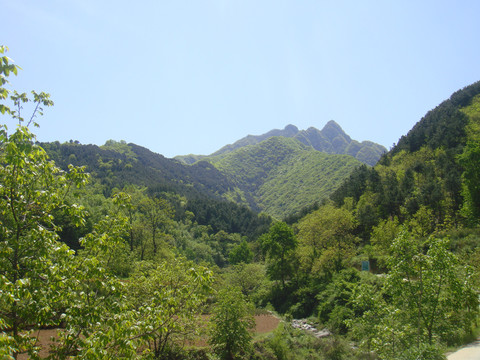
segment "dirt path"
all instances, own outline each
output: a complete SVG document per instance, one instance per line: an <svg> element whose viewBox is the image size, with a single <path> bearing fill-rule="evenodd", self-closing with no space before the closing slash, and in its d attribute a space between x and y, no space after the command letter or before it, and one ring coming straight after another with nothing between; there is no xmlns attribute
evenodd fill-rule
<svg viewBox="0 0 480 360"><path fill-rule="evenodd" d="M448 355L447 359L450 360L479 360L480 358L480 340L477 340L477 341L468 345L449 355Z"/></svg>

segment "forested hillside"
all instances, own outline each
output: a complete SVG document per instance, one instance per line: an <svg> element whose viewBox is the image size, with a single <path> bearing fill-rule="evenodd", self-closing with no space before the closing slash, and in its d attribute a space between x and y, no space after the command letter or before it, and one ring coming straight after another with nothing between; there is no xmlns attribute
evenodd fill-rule
<svg viewBox="0 0 480 360"><path fill-rule="evenodd" d="M0 359L37 358L68 359L287 359L291 360L362 359L445 359L444 352L478 337L480 269L480 81L461 90L427 114L374 166L360 165L352 156L324 154L293 138L275 136L189 166L165 158L137 145L111 141L100 147L75 143L37 143L33 129L53 104L49 94L9 92L6 87L19 68L5 55L6 47L0 46L0 113L18 126L0 125ZM226 199L261 207L287 220L281 222ZM275 319L275 327L261 333L255 323ZM300 318L322 332L296 328ZM33 104L33 113L24 114L22 104Z"/></svg>
<svg viewBox="0 0 480 360"><path fill-rule="evenodd" d="M332 196L332 200L339 206L343 205L346 199L352 199L358 213L369 215L364 217L360 216L359 221L366 237L381 220L397 218L402 222L422 215L430 224L431 228L456 226L475 219L476 214L472 212L476 206L469 201L475 191L470 185L476 174L477 165L474 160L474 150L478 135L478 93L480 93L480 83L475 83L455 93L447 100L425 115L406 136L401 137L397 145L379 161L378 165L372 168L362 167L353 172L350 177Z"/></svg>
<svg viewBox="0 0 480 360"><path fill-rule="evenodd" d="M176 202L176 219L182 219L186 211L195 214L194 220L201 225L209 225L215 232L221 230L231 233L239 233L243 235L255 236L262 232L264 221L259 219L258 215L245 207L222 199L222 195L231 191L234 185L214 167L206 162L201 162L191 166L185 166L175 161L154 153L138 145L110 140L104 146L100 147L93 145L83 145L73 142L61 144L57 142L41 144L51 158L63 169L67 169L69 164L76 166L85 166L85 170L101 185L103 195L108 196L117 191L131 185L145 189L151 197L166 193L185 198L184 205L180 206L181 201Z"/></svg>
<svg viewBox="0 0 480 360"><path fill-rule="evenodd" d="M333 155L320 152L294 139L278 136L268 138L260 143L243 147L229 153L215 157L207 157L209 161L241 191L237 194L233 193L232 198L238 202L246 201L253 209L260 210L277 218L282 218L290 214L301 210L304 206L313 204L327 198L351 172L355 167L359 167L361 163L350 156L342 155ZM239 194L247 194L250 196L242 199Z"/></svg>

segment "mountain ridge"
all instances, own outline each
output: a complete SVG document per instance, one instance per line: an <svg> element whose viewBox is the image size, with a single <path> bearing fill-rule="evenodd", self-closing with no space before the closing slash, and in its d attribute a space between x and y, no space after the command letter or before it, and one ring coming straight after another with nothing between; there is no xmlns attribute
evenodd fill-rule
<svg viewBox="0 0 480 360"><path fill-rule="evenodd" d="M245 146L257 144L269 138L278 136L296 139L305 145L309 146L316 150L330 154L342 154L349 155L366 164L372 166L380 159L381 155L388 150L381 145L370 141L365 141L359 142L353 139L333 120L331 120L320 130L310 126L307 130L299 130L297 126L290 124L283 129L274 129L260 135L248 135L231 144L226 145L209 155L192 155L194 154L176 156L175 159L186 164L191 164L209 157L214 157L223 156L237 149Z"/></svg>

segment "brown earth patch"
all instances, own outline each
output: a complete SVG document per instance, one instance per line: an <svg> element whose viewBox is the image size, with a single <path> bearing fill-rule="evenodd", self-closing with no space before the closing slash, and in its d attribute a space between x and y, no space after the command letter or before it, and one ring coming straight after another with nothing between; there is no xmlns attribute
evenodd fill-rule
<svg viewBox="0 0 480 360"><path fill-rule="evenodd" d="M49 349L51 344L53 344L52 337L56 338L58 333L59 329L47 329L43 330L39 330L31 335L37 338L38 345L42 348L39 353L39 356L43 358L47 357L49 354ZM20 354L18 357L19 360L29 359L28 354Z"/></svg>
<svg viewBox="0 0 480 360"><path fill-rule="evenodd" d="M280 320L280 319L272 315L266 314L268 315L256 315L255 317L255 321L256 325L255 332L260 334L267 333L273 331L278 327Z"/></svg>
<svg viewBox="0 0 480 360"><path fill-rule="evenodd" d="M256 326L255 327L255 333L262 334L274 331L278 327L280 320L279 318L270 314L263 315L255 315L254 317ZM38 337L38 343L43 349L39 352L40 357L47 357L49 348L52 343L51 337L57 337L57 333L60 329L46 329L34 333L33 335ZM205 346L207 341L201 340L195 343L196 346ZM21 354L17 359L24 360L29 358L26 354Z"/></svg>

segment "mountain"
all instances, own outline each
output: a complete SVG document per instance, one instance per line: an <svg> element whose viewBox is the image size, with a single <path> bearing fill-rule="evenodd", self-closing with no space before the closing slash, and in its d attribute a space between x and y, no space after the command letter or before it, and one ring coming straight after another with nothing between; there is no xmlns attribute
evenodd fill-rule
<svg viewBox="0 0 480 360"><path fill-rule="evenodd" d="M187 206L179 206L176 217L181 220L187 211L195 215L194 220L200 225L208 225L216 232L221 230L231 233L239 233L246 236L254 237L268 229L270 219L264 216L260 216L247 207L228 201L224 195L232 192L235 185L210 163L203 161L187 166L137 145L109 140L104 146L84 145L72 142L61 144L57 142L41 144L51 159L59 166L66 170L69 164L76 166L85 166L87 172L91 174L94 182L100 183L104 195L108 196L116 189L122 189L126 186L133 185L147 188L150 195L156 195L168 193L177 195L186 200Z"/></svg>
<svg viewBox="0 0 480 360"><path fill-rule="evenodd" d="M66 168L70 163L76 166L86 166L88 171L101 181L109 191L115 188L121 188L128 184L150 187L154 186L195 197L203 196L220 198L223 193L228 192L233 185L217 170L207 162L199 162L191 166L185 166L174 160L164 157L136 144L127 144L110 140L103 146L99 147L95 145L84 145L73 143L66 143L62 144L58 142L41 144L49 155L59 166Z"/></svg>
<svg viewBox="0 0 480 360"><path fill-rule="evenodd" d="M335 121L331 120L326 124L322 130L311 127L306 130L299 130L295 125L287 125L283 130L275 129L261 135L249 135L237 141L233 144L227 145L223 147L209 156L222 156L243 147L250 145L254 145L272 137L281 137L297 139L302 143L316 150L330 154L342 154L349 155L366 164L370 165L374 165L386 150L384 146L368 141L359 142L351 139ZM174 157L178 160L186 164L192 164L207 157L203 155L187 155Z"/></svg>
<svg viewBox="0 0 480 360"><path fill-rule="evenodd" d="M294 138L279 136L266 136L266 140L215 156L208 157L191 165L185 165L173 159L166 158L138 145L109 140L104 146L86 145L75 143L46 143L42 145L54 161L64 169L70 164L77 166L86 166L87 170L103 185L107 194L116 188L120 189L129 184L148 187L151 192L172 192L186 197L195 209L188 209L200 216L205 216L204 223L213 221L208 211L203 208L207 202L217 210L220 205L212 204L224 202L237 206L245 206L256 212L263 212L276 217L281 218L328 197L360 162L351 156L331 154L320 152Z"/></svg>
<svg viewBox="0 0 480 360"><path fill-rule="evenodd" d="M255 210L261 211L278 218L282 218L301 209L306 205L310 205L328 197L355 168L361 165L359 161L348 155L329 154L318 151L294 138L279 136L266 136L266 140L250 145L240 147L235 150L215 156L208 157L208 161L212 163L235 187L234 191L228 194L229 198L239 203L245 203Z"/></svg>

